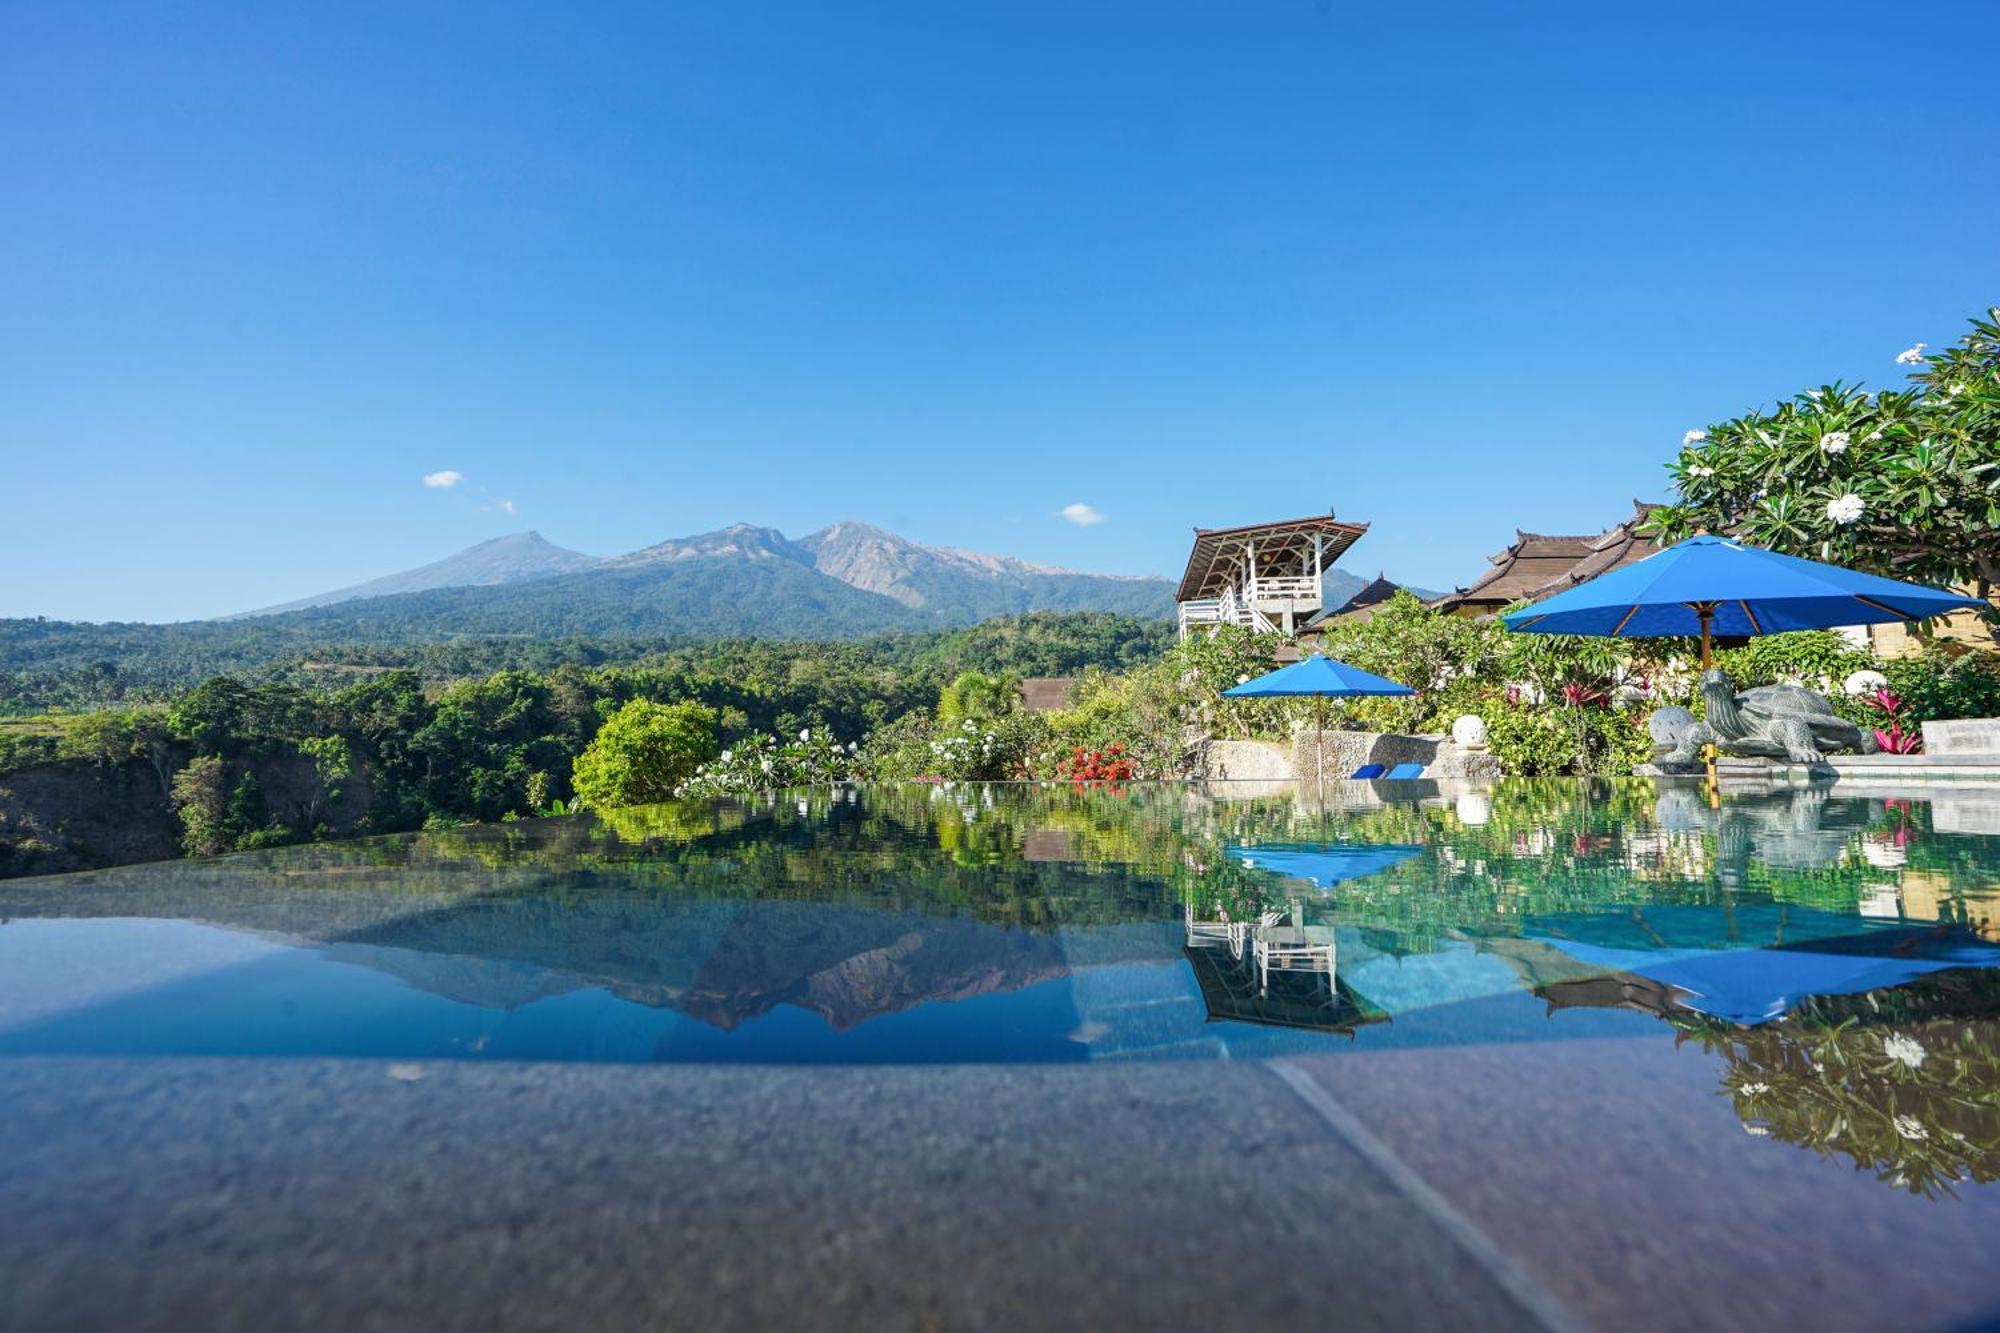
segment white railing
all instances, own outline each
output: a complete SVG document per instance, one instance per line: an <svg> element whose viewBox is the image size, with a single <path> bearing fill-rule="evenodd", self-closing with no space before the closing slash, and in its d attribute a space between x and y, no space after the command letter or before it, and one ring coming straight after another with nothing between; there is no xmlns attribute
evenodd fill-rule
<svg viewBox="0 0 2000 1333"><path fill-rule="evenodd" d="M1227 624L1239 625L1261 633L1279 633L1280 625L1258 608L1260 602L1281 601L1321 603L1322 582L1313 576L1260 578L1250 581L1247 588L1240 590L1234 585L1225 587L1218 597L1180 603L1178 607L1179 630L1184 637L1195 628Z"/></svg>
<svg viewBox="0 0 2000 1333"><path fill-rule="evenodd" d="M1311 576L1291 577L1290 576L1257 578L1251 581L1249 588L1249 601L1274 600L1301 600L1317 602L1322 594L1320 580Z"/></svg>
<svg viewBox="0 0 2000 1333"><path fill-rule="evenodd" d="M1185 638L1194 627L1221 624L1219 599L1203 599L1179 603L1178 610L1179 633Z"/></svg>

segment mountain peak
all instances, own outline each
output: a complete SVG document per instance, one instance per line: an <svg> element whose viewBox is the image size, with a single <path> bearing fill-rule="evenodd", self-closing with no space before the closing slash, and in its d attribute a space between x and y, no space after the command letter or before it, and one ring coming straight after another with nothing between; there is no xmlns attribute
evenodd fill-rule
<svg viewBox="0 0 2000 1333"><path fill-rule="evenodd" d="M364 599L457 586L494 586L579 572L602 564L600 558L553 545L533 530L487 539L443 559L416 568L279 605L242 613L228 619L271 614Z"/></svg>
<svg viewBox="0 0 2000 1333"><path fill-rule="evenodd" d="M808 565L813 563L811 555L776 529L739 521L716 531L680 538L672 538L617 558L611 563L623 567L707 558L785 559Z"/></svg>
<svg viewBox="0 0 2000 1333"><path fill-rule="evenodd" d="M917 623L969 623L990 616L1041 610L1100 610L1159 616L1169 609L1171 586L1163 580L1082 574L1003 556L920 543L850 517L794 542L777 529L741 521L708 533L669 539L606 561L565 550L529 530L493 538L431 565L253 614L304 609L404 593L486 587L576 574L550 587L447 600L480 629L519 623L506 608L560 604L566 632L648 632L686 621L761 629L774 607L789 606L787 629L803 633L822 632L814 618L872 630Z"/></svg>

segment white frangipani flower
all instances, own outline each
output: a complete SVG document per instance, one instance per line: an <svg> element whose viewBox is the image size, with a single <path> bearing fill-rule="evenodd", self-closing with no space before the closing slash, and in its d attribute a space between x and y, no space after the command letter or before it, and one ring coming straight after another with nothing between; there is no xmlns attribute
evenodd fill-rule
<svg viewBox="0 0 2000 1333"><path fill-rule="evenodd" d="M1767 1083L1753 1081L1742 1083L1737 1090L1744 1095L1753 1097L1761 1095L1770 1091L1770 1087Z"/></svg>
<svg viewBox="0 0 2000 1333"><path fill-rule="evenodd" d="M1850 446L1851 441L1849 431L1833 431L1824 436L1821 441L1821 447L1828 454L1835 455L1845 452Z"/></svg>
<svg viewBox="0 0 2000 1333"><path fill-rule="evenodd" d="M1687 468L1689 476L1705 478L1714 475L1715 469L1711 466L1703 464L1692 464Z"/></svg>
<svg viewBox="0 0 2000 1333"><path fill-rule="evenodd" d="M1826 508L1827 517L1834 523L1844 526L1851 525L1860 519L1866 511L1865 502L1856 494L1849 492L1829 501Z"/></svg>
<svg viewBox="0 0 2000 1333"><path fill-rule="evenodd" d="M1895 359L1896 364L1903 365L1914 365L1920 363L1923 359L1923 354L1927 344L1923 342L1918 342L1897 355Z"/></svg>
<svg viewBox="0 0 2000 1333"><path fill-rule="evenodd" d="M1708 433L1702 429L1691 429L1684 434L1683 442L1684 448L1708 440Z"/></svg>
<svg viewBox="0 0 2000 1333"><path fill-rule="evenodd" d="M1929 1138L1929 1130L1915 1117L1905 1114L1897 1114L1893 1121L1896 1132L1904 1138L1915 1142Z"/></svg>
<svg viewBox="0 0 2000 1333"><path fill-rule="evenodd" d="M803 743L811 740L811 733L810 728L803 728L799 733L798 740Z"/></svg>
<svg viewBox="0 0 2000 1333"><path fill-rule="evenodd" d="M1879 442L1883 437L1883 429L1877 428L1864 438L1866 442Z"/></svg>
<svg viewBox="0 0 2000 1333"><path fill-rule="evenodd" d="M1915 1040L1899 1033L1892 1034L1885 1039L1883 1046L1885 1055L1911 1069L1916 1069L1923 1064L1927 1054L1925 1048Z"/></svg>

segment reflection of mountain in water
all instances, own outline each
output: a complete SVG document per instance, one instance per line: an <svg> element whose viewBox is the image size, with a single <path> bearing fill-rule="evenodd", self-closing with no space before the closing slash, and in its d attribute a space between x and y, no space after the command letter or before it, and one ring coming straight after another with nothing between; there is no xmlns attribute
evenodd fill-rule
<svg viewBox="0 0 2000 1333"><path fill-rule="evenodd" d="M1018 989L1087 967L1169 957L1156 932L1135 934L1112 927L1017 929L985 922L950 904L927 904L914 883L899 907L892 892L809 901L718 896L713 886L692 887L665 859L650 864L663 887L636 893L620 875L552 872L529 863L441 874L434 865L294 874L282 855L115 871L77 879L58 903L43 892L0 898L0 914L176 918L241 930L318 949L334 960L396 976L413 987L467 1004L504 1010L580 989L601 989L635 1004L673 1009L727 1031L782 1004L817 1012L836 1030L925 1003Z"/></svg>
<svg viewBox="0 0 2000 1333"><path fill-rule="evenodd" d="M1363 809L1307 807L1287 798L1228 801L1188 789L1136 789L1129 796L1029 789L853 789L749 804L656 807L0 885L0 915L182 918L289 940L471 1005L505 1010L584 988L683 1013L728 1031L781 1005L818 1013L833 1029L931 1002L1009 991L1090 971L1108 996L1116 989L1102 964L1170 961L1215 1016L1255 1023L1350 1028L1357 1016L1554 987L1642 1004L1650 994L1643 971L1610 964L1604 952L1756 951L1798 946L1874 930L1869 920L1909 902L1920 921L1971 920L1958 886L2000 877L2000 855L1984 849L1990 879L1910 871L1927 896L1899 898L1901 870L1882 869L1883 849L1924 856L1928 831L1906 808L1805 791L1727 798L1719 811L1679 791L1641 784L1505 784L1469 810L1445 802L1377 800ZM1238 922L1256 921L1283 895L1297 901L1295 926L1339 929L1341 985L1330 995L1286 998L1282 986L1248 1004L1219 959L1189 959L1158 928L1180 916L1183 903ZM1354 863L1312 875L1314 891L1267 855L1336 852Z"/></svg>

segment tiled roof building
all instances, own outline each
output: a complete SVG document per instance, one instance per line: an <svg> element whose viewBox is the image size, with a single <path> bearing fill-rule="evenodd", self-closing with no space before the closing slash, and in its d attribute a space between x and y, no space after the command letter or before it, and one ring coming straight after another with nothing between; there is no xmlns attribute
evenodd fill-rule
<svg viewBox="0 0 2000 1333"><path fill-rule="evenodd" d="M1515 542L1489 559L1492 566L1478 580L1428 603L1434 608L1458 615L1479 616L1493 615L1513 603L1540 600L1592 578L1641 560L1661 549L1653 540L1635 530L1659 506L1635 501L1633 515L1617 525L1594 536L1556 536L1519 532Z"/></svg>

